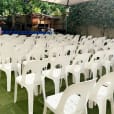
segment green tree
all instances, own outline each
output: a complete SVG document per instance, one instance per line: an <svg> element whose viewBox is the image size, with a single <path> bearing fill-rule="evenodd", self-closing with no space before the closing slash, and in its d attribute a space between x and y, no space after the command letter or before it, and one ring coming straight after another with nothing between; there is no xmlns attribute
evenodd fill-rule
<svg viewBox="0 0 114 114"><path fill-rule="evenodd" d="M105 29L108 28L113 28L114 26L114 0L94 0L96 1L92 1L84 3L79 4L72 7L71 8L70 17L69 15L68 21L68 25L69 29L67 30L71 30L68 32L74 32L76 31L76 27L79 26L87 26L91 25L96 26L103 28L103 33L101 34L104 34Z"/></svg>
<svg viewBox="0 0 114 114"><path fill-rule="evenodd" d="M62 12L64 11L64 6L59 5L55 4L51 4L46 2L42 2L39 0L29 0L28 2L24 2L24 0L0 0L0 15L5 15L20 14L28 14L33 12L34 13L42 13L50 15L52 12L56 11L56 9L59 9L61 13Z"/></svg>

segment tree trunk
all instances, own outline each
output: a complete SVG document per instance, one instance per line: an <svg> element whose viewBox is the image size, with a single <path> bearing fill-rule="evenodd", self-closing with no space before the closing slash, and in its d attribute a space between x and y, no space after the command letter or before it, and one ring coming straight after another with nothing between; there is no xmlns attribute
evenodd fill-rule
<svg viewBox="0 0 114 114"><path fill-rule="evenodd" d="M15 27L15 15L13 13L12 18L12 29L16 28Z"/></svg>

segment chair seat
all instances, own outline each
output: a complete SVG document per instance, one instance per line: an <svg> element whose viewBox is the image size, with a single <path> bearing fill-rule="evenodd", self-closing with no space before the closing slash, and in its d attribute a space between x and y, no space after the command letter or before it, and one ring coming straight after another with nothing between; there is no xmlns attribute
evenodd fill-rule
<svg viewBox="0 0 114 114"><path fill-rule="evenodd" d="M74 68L74 72L83 72L83 67L84 69L83 65L75 65Z"/></svg>
<svg viewBox="0 0 114 114"><path fill-rule="evenodd" d="M52 69L54 70L50 69L52 70L45 70L43 71L43 75L51 79L56 78L60 78L61 73L61 69Z"/></svg>
<svg viewBox="0 0 114 114"><path fill-rule="evenodd" d="M0 69L11 69L12 63L8 63L6 64L0 64Z"/></svg>
<svg viewBox="0 0 114 114"><path fill-rule="evenodd" d="M66 101L66 103L64 107L64 114L69 114L74 113L77 109L77 111L81 109L75 108L78 106L76 106L79 102L80 98L81 97L75 94L74 94L70 96L69 97ZM51 109L56 110L58 106L60 101L63 94L63 93L64 92L60 93L50 96L48 96L46 102Z"/></svg>
<svg viewBox="0 0 114 114"><path fill-rule="evenodd" d="M70 72L71 74L73 71L73 65L67 65L66 68L66 73Z"/></svg>
<svg viewBox="0 0 114 114"><path fill-rule="evenodd" d="M43 75L48 76L50 74L51 70L44 70L42 73Z"/></svg>
<svg viewBox="0 0 114 114"><path fill-rule="evenodd" d="M97 99L101 99L102 97L107 96L108 93L107 88L108 87L102 86L101 86L98 91L97 98Z"/></svg>
<svg viewBox="0 0 114 114"><path fill-rule="evenodd" d="M15 64L9 63L5 63L7 64L0 64L0 69L3 70L7 69L8 70L15 70L16 68ZM17 63L17 67L20 68L21 66L21 64L19 63Z"/></svg>
<svg viewBox="0 0 114 114"><path fill-rule="evenodd" d="M35 78L35 74L33 73L29 74L28 73L25 77L25 84L28 85L34 84ZM16 82L23 85L23 80L22 82L23 79L21 74L20 76L16 77Z"/></svg>
<svg viewBox="0 0 114 114"><path fill-rule="evenodd" d="M79 72L83 71L84 66L82 64L78 64L76 65L68 65L66 68L66 72L70 72L71 73L75 72Z"/></svg>
<svg viewBox="0 0 114 114"><path fill-rule="evenodd" d="M107 82L99 88L97 92L94 93L90 99L94 99L100 101L98 100L104 99L108 99L108 98L112 93L113 92L107 90L110 88L110 82Z"/></svg>
<svg viewBox="0 0 114 114"><path fill-rule="evenodd" d="M98 100L103 98L107 99L111 96L112 92L113 91L109 91L110 85L108 82L107 84L105 84L99 88L98 92L97 97Z"/></svg>
<svg viewBox="0 0 114 114"><path fill-rule="evenodd" d="M54 95L48 96L46 100L46 104L47 102L48 106L49 104L52 109L56 109L59 103L62 96L63 92L62 93L58 93Z"/></svg>

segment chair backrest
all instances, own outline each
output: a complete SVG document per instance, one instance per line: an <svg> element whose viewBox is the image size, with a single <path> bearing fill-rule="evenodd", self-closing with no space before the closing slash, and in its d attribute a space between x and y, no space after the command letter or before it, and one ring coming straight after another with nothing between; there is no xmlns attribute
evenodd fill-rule
<svg viewBox="0 0 114 114"><path fill-rule="evenodd" d="M77 54L73 62L73 65L78 64L80 64L88 62L90 58L91 54L89 53L85 53L81 54Z"/></svg>
<svg viewBox="0 0 114 114"><path fill-rule="evenodd" d="M31 50L26 56L27 61L30 60L39 60L44 58L45 54L45 50L43 48L38 50L37 47L35 50L35 48Z"/></svg>
<svg viewBox="0 0 114 114"><path fill-rule="evenodd" d="M88 38L87 39L89 40L93 38L93 37L94 36L90 35L86 37Z"/></svg>
<svg viewBox="0 0 114 114"><path fill-rule="evenodd" d="M8 63L6 62L10 63L11 62L11 58L12 58L15 52L14 48L12 46L4 45L6 46L2 46L0 51L1 53L0 52L1 56L1 60L3 60L0 62L4 63Z"/></svg>
<svg viewBox="0 0 114 114"><path fill-rule="evenodd" d="M85 36L81 36L80 39L80 41L84 41L82 40L88 38Z"/></svg>
<svg viewBox="0 0 114 114"><path fill-rule="evenodd" d="M65 69L66 65L69 65L71 60L72 60L72 56L61 56L59 57L54 58L56 59L52 59L50 60L51 66L51 68L57 68L57 66L58 66L63 69L65 70L64 67Z"/></svg>
<svg viewBox="0 0 114 114"><path fill-rule="evenodd" d="M75 35L73 39L76 39L77 43L78 43L80 36L81 35Z"/></svg>
<svg viewBox="0 0 114 114"><path fill-rule="evenodd" d="M81 114L81 112L83 112L85 110L88 98L88 94L89 92L92 88L96 82L96 80L91 80L89 81L82 82L75 84L74 84L68 87L64 92L60 101L60 103L59 103L57 108L55 114Z"/></svg>
<svg viewBox="0 0 114 114"><path fill-rule="evenodd" d="M56 47L54 48L49 50L49 57L52 57L50 58L54 57L58 57L62 55L63 53L63 48L61 47Z"/></svg>
<svg viewBox="0 0 114 114"><path fill-rule="evenodd" d="M92 57L90 61L91 62L96 61L100 61L98 60L104 59L106 53L105 52L107 51L102 50L104 51L97 51Z"/></svg>
<svg viewBox="0 0 114 114"><path fill-rule="evenodd" d="M87 53L91 50L95 48L93 46L91 42L91 44L87 43L88 44L80 45L79 45L77 50L76 53L79 54Z"/></svg>
<svg viewBox="0 0 114 114"><path fill-rule="evenodd" d="M112 73L107 74L100 78L93 88L90 92L88 96L90 100L91 99L95 99L97 96L101 95L105 95L104 96L109 93L111 95L112 94L113 96L114 85L113 81L114 83L114 72L110 72Z"/></svg>
<svg viewBox="0 0 114 114"><path fill-rule="evenodd" d="M114 50L108 50L108 52L107 50L104 58L106 60L110 60L108 61L114 60Z"/></svg>
<svg viewBox="0 0 114 114"><path fill-rule="evenodd" d="M48 60L35 60L31 61L28 61L27 64L25 64L24 68L23 66L22 77L24 81L25 79L25 75L30 73L34 73L36 75L36 79L34 80L38 80L39 79L40 80L42 75L42 71L47 68Z"/></svg>
<svg viewBox="0 0 114 114"><path fill-rule="evenodd" d="M76 53L76 51L77 47L74 45L68 45L64 47L64 51L65 55L72 55Z"/></svg>

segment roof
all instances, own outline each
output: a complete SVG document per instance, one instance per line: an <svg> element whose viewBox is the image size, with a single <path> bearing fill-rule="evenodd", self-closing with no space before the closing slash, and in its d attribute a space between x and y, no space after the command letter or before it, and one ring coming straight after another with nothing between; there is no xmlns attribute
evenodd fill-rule
<svg viewBox="0 0 114 114"><path fill-rule="evenodd" d="M59 4L64 5L69 5L69 6L77 4L82 2L93 1L91 0L40 0L42 1L46 1L47 2Z"/></svg>
<svg viewBox="0 0 114 114"><path fill-rule="evenodd" d="M53 16L44 14L36 13L31 15L34 16L38 16L51 19L60 19L62 17L60 16Z"/></svg>

